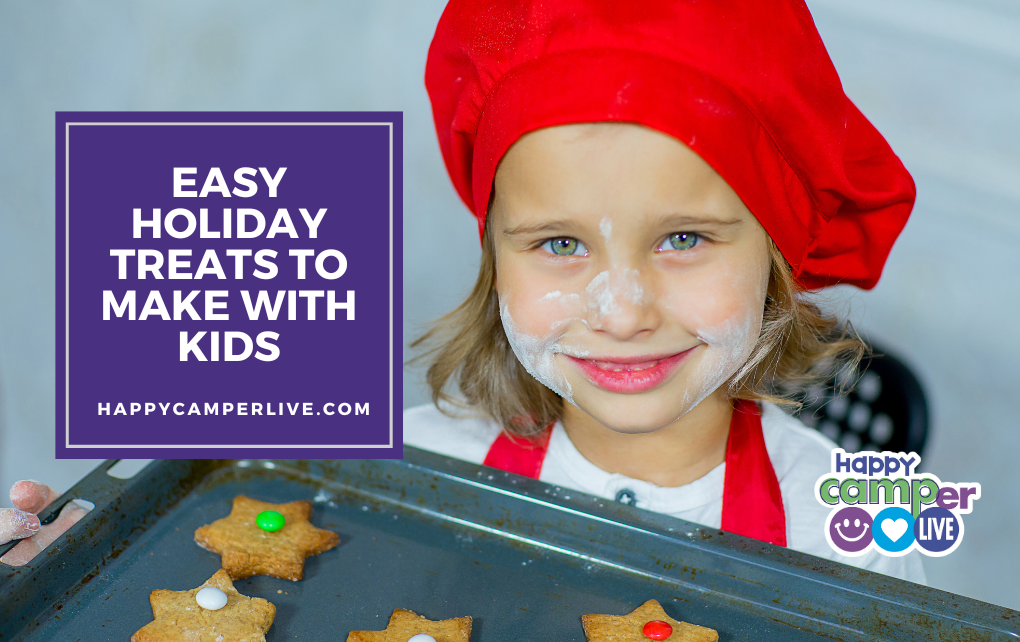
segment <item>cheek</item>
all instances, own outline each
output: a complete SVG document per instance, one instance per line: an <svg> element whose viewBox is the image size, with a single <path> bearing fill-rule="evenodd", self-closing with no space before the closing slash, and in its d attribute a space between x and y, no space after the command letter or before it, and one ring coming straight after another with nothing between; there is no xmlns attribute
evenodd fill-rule
<svg viewBox="0 0 1020 642"><path fill-rule="evenodd" d="M547 289L539 282L519 278L512 280L500 280L498 291L501 321L508 341L518 360L533 377L569 402L573 403L572 390L557 361L556 354L564 352L578 356L585 354L564 346L560 341L576 317L573 311L580 303L580 296Z"/></svg>
<svg viewBox="0 0 1020 642"><path fill-rule="evenodd" d="M546 283L542 278L509 278L499 280L498 294L501 307L505 305L519 331L536 336L545 336L555 332L567 322L580 316L581 306L581 297L575 293L570 293L557 289L555 283Z"/></svg>
<svg viewBox="0 0 1020 642"><path fill-rule="evenodd" d="M673 322L681 326L691 334L697 334L703 331L735 324L743 325L749 322L759 322L764 306L765 294L762 287L750 279L731 277L727 275L719 274L700 279L682 278L668 285L663 300L663 307Z"/></svg>

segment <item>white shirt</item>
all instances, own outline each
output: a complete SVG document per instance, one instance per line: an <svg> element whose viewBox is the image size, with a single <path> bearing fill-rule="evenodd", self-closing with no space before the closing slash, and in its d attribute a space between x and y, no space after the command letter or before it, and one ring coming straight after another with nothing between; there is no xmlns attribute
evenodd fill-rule
<svg viewBox="0 0 1020 642"><path fill-rule="evenodd" d="M922 584L927 583L919 552L915 551L901 557L888 557L873 549L863 556L849 557L837 554L826 541L824 530L830 508L822 505L814 496L814 486L819 477L830 472L830 452L836 445L818 432L808 428L773 404L762 403L762 429L767 450L780 486L786 519L787 546L791 549ZM714 529L720 528L725 470L724 462L699 479L680 487L664 487L648 482L604 471L586 459L573 444L559 421L554 427L540 475L540 481L615 501L620 490L629 490L639 508L669 515ZM403 417L404 443L476 464L482 464L492 444L501 432L500 426L488 418L469 416L449 417L430 404L405 410Z"/></svg>

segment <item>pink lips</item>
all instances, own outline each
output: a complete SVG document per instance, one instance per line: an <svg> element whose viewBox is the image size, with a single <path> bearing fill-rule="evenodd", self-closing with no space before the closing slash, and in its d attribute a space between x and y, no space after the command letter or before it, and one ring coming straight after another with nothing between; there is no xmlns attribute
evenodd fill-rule
<svg viewBox="0 0 1020 642"><path fill-rule="evenodd" d="M693 347L683 352L663 357L647 357L600 359L584 359L569 357L596 386L612 392L635 393L650 390L661 384L693 349Z"/></svg>

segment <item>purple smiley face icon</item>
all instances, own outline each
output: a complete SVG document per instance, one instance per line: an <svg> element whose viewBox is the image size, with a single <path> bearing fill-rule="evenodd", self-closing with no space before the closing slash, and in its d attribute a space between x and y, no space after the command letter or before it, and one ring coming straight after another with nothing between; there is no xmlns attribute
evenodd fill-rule
<svg viewBox="0 0 1020 642"><path fill-rule="evenodd" d="M873 540L872 529L872 518L865 510L855 507L847 507L837 512L833 517L830 523L829 530L832 542L836 547L847 553L858 552L867 547Z"/></svg>

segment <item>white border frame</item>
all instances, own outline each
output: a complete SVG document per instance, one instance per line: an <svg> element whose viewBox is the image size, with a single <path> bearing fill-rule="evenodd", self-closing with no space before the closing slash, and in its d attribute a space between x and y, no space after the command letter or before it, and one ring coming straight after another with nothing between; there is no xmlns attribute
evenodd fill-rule
<svg viewBox="0 0 1020 642"><path fill-rule="evenodd" d="M65 122L65 334L65 449L86 449L105 448L136 449L159 448L167 449L260 448L293 448L300 449L333 448L365 449L394 447L393 348L393 264L394 260L393 245L393 206L394 192L393 175L394 155L393 122L175 122ZM313 444L287 445L270 444L266 445L239 445L235 444L205 445L158 445L154 444L126 445L93 444L83 445L70 444L70 365L69 361L70 351L69 327L70 323L69 284L70 216L69 184L70 130L72 125L91 126L125 126L156 125L185 126L348 126L386 126L389 131L389 319L389 444L349 445L317 445Z"/></svg>

